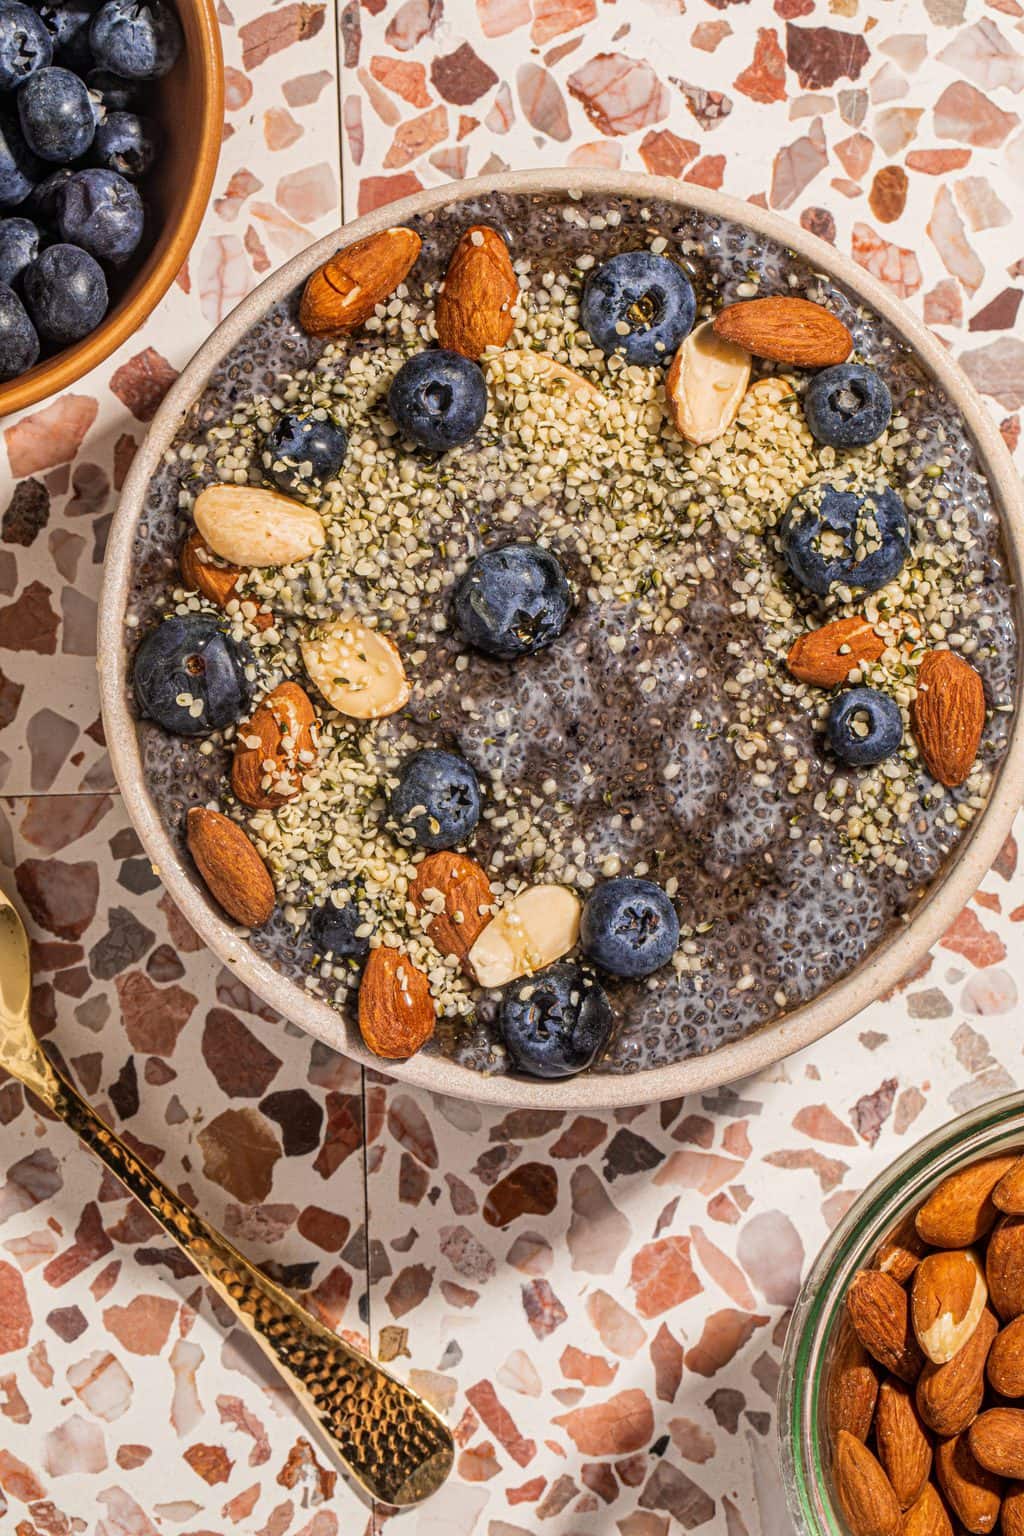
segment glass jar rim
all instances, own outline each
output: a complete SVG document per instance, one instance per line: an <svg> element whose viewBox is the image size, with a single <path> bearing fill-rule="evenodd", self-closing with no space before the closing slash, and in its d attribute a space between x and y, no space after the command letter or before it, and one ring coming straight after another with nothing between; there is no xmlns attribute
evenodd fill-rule
<svg viewBox="0 0 1024 1536"><path fill-rule="evenodd" d="M1018 1092L985 1103L943 1124L909 1148L868 1185L837 1224L809 1270L791 1317L783 1353L777 1410L783 1480L789 1510L798 1536L847 1536L847 1528L829 1492L828 1450L823 1433L829 1347L843 1313L843 1300L854 1272L870 1263L881 1243L941 1180L967 1162L1024 1143L1024 1093Z"/></svg>

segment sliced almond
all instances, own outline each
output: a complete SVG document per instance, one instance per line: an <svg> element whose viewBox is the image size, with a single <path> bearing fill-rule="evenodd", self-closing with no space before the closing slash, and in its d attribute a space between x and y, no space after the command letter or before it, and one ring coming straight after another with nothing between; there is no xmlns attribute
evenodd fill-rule
<svg viewBox="0 0 1024 1536"><path fill-rule="evenodd" d="M979 1464L973 1453L966 1435L960 1434L953 1438L941 1441L936 1448L935 1461L939 1484L954 1513L968 1532L983 1536L995 1529L1000 1512L1002 1486L998 1477Z"/></svg>
<svg viewBox="0 0 1024 1536"><path fill-rule="evenodd" d="M951 1360L941 1365L926 1363L917 1383L916 1394L917 1407L926 1425L938 1435L947 1438L957 1435L967 1428L981 1408L984 1395L986 1361L991 1344L998 1331L998 1324L991 1310L986 1309L969 1340Z"/></svg>
<svg viewBox="0 0 1024 1536"><path fill-rule="evenodd" d="M312 508L274 491L258 487L219 484L206 487L197 498L192 512L196 526L209 549L226 561L241 568L292 565L309 559L325 542L325 530L319 514Z"/></svg>
<svg viewBox="0 0 1024 1536"><path fill-rule="evenodd" d="M482 988L496 988L549 965L569 952L578 942L581 909L579 898L567 887L556 885L540 885L523 890L498 912L486 926L470 950L468 958L471 968Z"/></svg>
<svg viewBox="0 0 1024 1536"><path fill-rule="evenodd" d="M1024 1217L1003 1216L993 1232L986 1253L986 1272L992 1304L1002 1319L1007 1322L1024 1314Z"/></svg>
<svg viewBox="0 0 1024 1536"><path fill-rule="evenodd" d="M411 689L398 649L388 637L351 615L315 627L299 642L307 674L325 700L343 715L358 719L376 719L391 715L404 706L410 697Z"/></svg>
<svg viewBox="0 0 1024 1536"><path fill-rule="evenodd" d="M1024 1398L1024 1316L1020 1316L1007 1324L996 1337L990 1349L987 1361L987 1375L992 1388L1004 1398Z"/></svg>
<svg viewBox="0 0 1024 1536"><path fill-rule="evenodd" d="M430 854L418 865L415 878L409 889L409 898L419 911L433 913L425 929L436 947L443 955L454 955L463 964L477 938L491 920L493 895L487 875L476 861L459 853L444 851Z"/></svg>
<svg viewBox="0 0 1024 1536"><path fill-rule="evenodd" d="M295 798L301 792L303 775L312 771L318 750L315 712L306 692L294 682L285 681L265 697L249 721L239 726L236 736L231 773L232 789L239 800L253 808L273 808Z"/></svg>
<svg viewBox="0 0 1024 1536"><path fill-rule="evenodd" d="M365 238L338 252L307 280L299 310L299 323L308 334L315 336L346 334L358 329L395 290L408 274L419 254L422 242L416 232L404 227L392 227Z"/></svg>
<svg viewBox="0 0 1024 1536"><path fill-rule="evenodd" d="M519 289L507 246L499 234L487 225L477 225L470 228L460 240L452 256L435 305L435 320L438 338L442 346L476 361L487 347L503 347L514 327L514 308Z"/></svg>
<svg viewBox="0 0 1024 1536"><path fill-rule="evenodd" d="M809 368L820 368L841 363L849 356L853 345L851 334L840 319L822 306L801 298L789 296L770 296L733 304L722 309L714 318L714 326L719 335L734 342L757 356Z"/></svg>
<svg viewBox="0 0 1024 1536"><path fill-rule="evenodd" d="M932 1467L932 1450L931 1441L918 1415L912 1388L890 1376L881 1386L875 1418L875 1432L878 1458L888 1477L901 1508L906 1510L916 1501L925 1486Z"/></svg>
<svg viewBox="0 0 1024 1536"><path fill-rule="evenodd" d="M916 1215L916 1228L920 1238L935 1248L965 1248L979 1242L994 1225L999 1213L992 1199L992 1192L999 1181L1013 1166L1016 1160L1013 1156L997 1156L980 1160L950 1175L940 1183Z"/></svg>
<svg viewBox="0 0 1024 1536"><path fill-rule="evenodd" d="M928 1359L937 1364L948 1362L967 1343L979 1321L988 1299L988 1288L980 1261L972 1250L945 1250L931 1254L923 1260L915 1271L912 1288L911 1314L917 1340Z"/></svg>
<svg viewBox="0 0 1024 1536"><path fill-rule="evenodd" d="M247 928L260 928L268 921L274 910L276 899L272 880L254 845L241 826L222 814L202 807L192 807L187 815L187 842L194 861L210 893L227 914Z"/></svg>
<svg viewBox="0 0 1024 1536"><path fill-rule="evenodd" d="M953 1528L940 1494L932 1483L928 1483L916 1501L904 1514L903 1536L953 1536Z"/></svg>
<svg viewBox="0 0 1024 1536"><path fill-rule="evenodd" d="M436 1013L427 978L403 952L381 945L371 951L361 978L358 1003L358 1022L364 1042L376 1054L386 1059L405 1059L414 1054L435 1031Z"/></svg>
<svg viewBox="0 0 1024 1536"><path fill-rule="evenodd" d="M899 1502L886 1474L876 1457L857 1438L845 1431L839 1431L835 1452L834 1471L837 1493L852 1536L898 1536L902 1528L902 1517Z"/></svg>
<svg viewBox="0 0 1024 1536"><path fill-rule="evenodd" d="M997 1208L1007 1214L1024 1214L1024 1157L1019 1157L1003 1176L993 1190L992 1199Z"/></svg>
<svg viewBox="0 0 1024 1536"><path fill-rule="evenodd" d="M850 672L865 662L879 660L885 649L885 644L865 618L848 617L833 621L798 638L789 651L786 665L794 677L814 686L828 688L837 686L846 680Z"/></svg>
<svg viewBox="0 0 1024 1536"><path fill-rule="evenodd" d="M520 381L526 389L535 388L553 399L571 400L576 404L596 408L601 408L605 397L593 383L546 353L523 349L504 352L491 359L485 359L485 366L508 384L514 384Z"/></svg>
<svg viewBox="0 0 1024 1536"><path fill-rule="evenodd" d="M737 417L749 384L752 357L746 349L719 335L710 320L696 326L678 349L666 377L666 392L671 416L680 434L693 444L707 444L722 436Z"/></svg>
<svg viewBox="0 0 1024 1536"><path fill-rule="evenodd" d="M927 652L920 664L917 677L917 692L911 707L911 721L916 742L926 766L933 777L950 788L965 782L976 760L986 719L986 703L981 677L971 665L955 653L945 650Z"/></svg>
<svg viewBox="0 0 1024 1536"><path fill-rule="evenodd" d="M855 1276L846 1297L849 1317L857 1334L868 1353L889 1371L903 1380L913 1383L920 1372L923 1361L910 1325L906 1292L889 1276L877 1270L861 1270Z"/></svg>

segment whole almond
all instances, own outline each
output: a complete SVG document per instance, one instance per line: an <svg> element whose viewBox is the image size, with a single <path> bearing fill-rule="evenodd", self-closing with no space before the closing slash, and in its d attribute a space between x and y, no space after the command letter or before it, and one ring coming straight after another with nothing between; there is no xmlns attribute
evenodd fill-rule
<svg viewBox="0 0 1024 1536"><path fill-rule="evenodd" d="M942 1365L926 1364L917 1383L916 1398L918 1410L925 1424L937 1435L951 1437L965 1431L981 1409L985 1387L985 1366L990 1346L998 1331L998 1323L992 1311L986 1308L970 1339L951 1360Z"/></svg>
<svg viewBox="0 0 1024 1536"><path fill-rule="evenodd" d="M985 1468L998 1476L1016 1479L1024 1479L1024 1408L996 1407L982 1413L975 1419L968 1432L969 1443L976 1460Z"/></svg>
<svg viewBox="0 0 1024 1536"><path fill-rule="evenodd" d="M916 695L911 706L911 721L916 742L927 769L936 780L949 787L957 786L967 778L976 759L986 719L986 703L981 677L969 663L952 651L929 651L922 660L918 670Z"/></svg>
<svg viewBox="0 0 1024 1536"><path fill-rule="evenodd" d="M890 1276L901 1285L905 1284L928 1251L928 1247L916 1230L914 1212L904 1216L880 1247L875 1260L875 1267Z"/></svg>
<svg viewBox="0 0 1024 1536"><path fill-rule="evenodd" d="M261 567L289 565L305 561L323 545L326 536L322 519L313 508L277 492L255 486L240 486L221 483L206 487L196 499L193 510L196 526L209 549L226 561L238 567Z"/></svg>
<svg viewBox="0 0 1024 1536"><path fill-rule="evenodd" d="M232 789L239 800L253 808L273 808L293 799L301 792L303 775L312 771L318 749L315 712L307 694L298 684L286 680L265 697L248 722L239 726L235 739L231 776Z"/></svg>
<svg viewBox="0 0 1024 1536"><path fill-rule="evenodd" d="M986 1257L986 1272L992 1304L1003 1321L1010 1321L1024 1314L1024 1217L1003 1216L991 1234Z"/></svg>
<svg viewBox="0 0 1024 1536"><path fill-rule="evenodd" d="M953 1528L939 1492L932 1483L928 1483L912 1506L904 1513L903 1536L953 1536Z"/></svg>
<svg viewBox="0 0 1024 1536"><path fill-rule="evenodd" d="M223 609L234 600L245 602L250 601L239 596L238 585L243 572L238 567L214 563L214 557L197 529L193 529L185 540L179 553L179 564L184 586L197 590L209 600ZM270 627L275 621L271 613L257 609L252 619L256 628L262 631Z"/></svg>
<svg viewBox="0 0 1024 1536"><path fill-rule="evenodd" d="M499 234L488 226L478 225L469 229L460 240L452 256L435 305L435 321L438 338L442 346L476 361L487 347L503 347L514 327L514 308L519 289L507 246Z"/></svg>
<svg viewBox="0 0 1024 1536"><path fill-rule="evenodd" d="M875 1432L878 1457L888 1477L902 1509L906 1509L917 1500L929 1476L932 1465L932 1447L930 1438L921 1421L915 1405L912 1388L890 1376L881 1384L875 1418Z"/></svg>
<svg viewBox="0 0 1024 1536"><path fill-rule="evenodd" d="M992 1192L993 1201L998 1209L1008 1214L1024 1214L1024 1157L1020 1157L1000 1180Z"/></svg>
<svg viewBox="0 0 1024 1536"><path fill-rule="evenodd" d="M1003 1536L1024 1536L1024 1482L1016 1481L1006 1486L1003 1498L1000 1528Z"/></svg>
<svg viewBox="0 0 1024 1536"><path fill-rule="evenodd" d="M1003 1397L1012 1398L1024 1397L1024 1316L1019 1316L1000 1331L990 1349L987 1362L987 1375L992 1388Z"/></svg>
<svg viewBox="0 0 1024 1536"><path fill-rule="evenodd" d="M789 651L787 665L790 672L800 680L819 687L832 688L844 682L851 671L866 661L875 661L884 653L885 645L865 618L849 617L833 621L798 638Z"/></svg>
<svg viewBox="0 0 1024 1536"><path fill-rule="evenodd" d="M757 356L809 368L821 368L841 363L849 356L853 345L851 334L840 319L822 306L801 298L786 296L770 296L727 306L715 316L714 327L719 334Z"/></svg>
<svg viewBox="0 0 1024 1536"><path fill-rule="evenodd" d="M913 1383L921 1372L923 1359L910 1325L907 1293L890 1277L877 1270L861 1270L855 1276L846 1297L846 1303L851 1322L863 1346L872 1357L900 1379Z"/></svg>
<svg viewBox="0 0 1024 1536"><path fill-rule="evenodd" d="M967 1531L982 1536L994 1529L1000 1513L1001 1484L999 1479L978 1463L972 1452L966 1435L962 1434L937 1444L935 1455L936 1472L941 1489L952 1509Z"/></svg>
<svg viewBox="0 0 1024 1536"><path fill-rule="evenodd" d="M487 875L476 861L459 853L444 851L428 855L418 866L415 878L409 889L409 898L419 910L433 913L425 928L435 946L443 955L455 955L461 964L465 962L470 948L490 920L493 895Z"/></svg>
<svg viewBox="0 0 1024 1536"><path fill-rule="evenodd" d="M358 1002L358 1023L364 1042L377 1055L390 1060L406 1059L417 1051L435 1031L436 1013L427 978L403 952L381 945L371 951L360 982Z"/></svg>
<svg viewBox="0 0 1024 1536"><path fill-rule="evenodd" d="M1011 1157L999 1156L980 1160L944 1179L917 1213L915 1222L918 1234L926 1243L939 1248L966 1248L976 1243L988 1233L997 1219L998 1212L991 1198L994 1187L1016 1160Z"/></svg>
<svg viewBox="0 0 1024 1536"><path fill-rule="evenodd" d="M746 349L718 334L710 320L695 327L679 347L666 377L666 394L670 414L679 433L688 441L697 445L710 443L723 435L737 417L748 387L751 369L751 355Z"/></svg>
<svg viewBox="0 0 1024 1536"><path fill-rule="evenodd" d="M247 928L261 928L271 918L276 900L273 882L255 847L241 826L222 814L202 807L192 807L188 813L186 827L188 846L194 861L210 893L227 914Z"/></svg>
<svg viewBox="0 0 1024 1536"><path fill-rule="evenodd" d="M841 1319L835 1352L829 1374L826 1408L829 1431L834 1442L840 1430L845 1430L865 1442L872 1427L879 1387L876 1369L847 1317Z"/></svg>
<svg viewBox="0 0 1024 1536"><path fill-rule="evenodd" d="M852 1536L898 1536L902 1529L902 1517L899 1503L888 1477L877 1459L858 1438L845 1431L840 1431L835 1448L834 1471L837 1493Z"/></svg>
<svg viewBox="0 0 1024 1536"><path fill-rule="evenodd" d="M942 1364L951 1359L969 1339L979 1321L988 1297L988 1289L980 1262L973 1250L941 1250L923 1259L914 1274L911 1292L911 1316L917 1340L928 1359L937 1364Z"/></svg>
<svg viewBox="0 0 1024 1536"><path fill-rule="evenodd" d="M370 236L338 252L307 279L299 310L299 324L310 335L317 336L345 334L358 329L395 290L408 274L419 255L422 242L416 232L404 227L393 227Z"/></svg>

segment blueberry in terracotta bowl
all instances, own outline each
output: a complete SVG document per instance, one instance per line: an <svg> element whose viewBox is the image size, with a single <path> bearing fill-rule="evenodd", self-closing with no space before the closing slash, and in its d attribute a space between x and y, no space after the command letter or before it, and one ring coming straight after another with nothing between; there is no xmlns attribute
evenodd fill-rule
<svg viewBox="0 0 1024 1536"><path fill-rule="evenodd" d="M104 612L104 709L115 766L149 853L199 929L260 995L329 1042L414 1082L503 1103L624 1104L722 1082L819 1036L904 973L955 913L999 846L1016 802L1019 599L1015 482L995 433L946 356L873 282L802 231L704 190L627 176L535 174L417 195L296 259L211 340L165 403L133 470L114 531ZM212 624L246 659L226 717L200 737L185 735L197 697L183 686L154 720L129 671L167 622ZM261 902L231 884L236 870L260 871ZM211 861L211 831L238 859Z"/></svg>

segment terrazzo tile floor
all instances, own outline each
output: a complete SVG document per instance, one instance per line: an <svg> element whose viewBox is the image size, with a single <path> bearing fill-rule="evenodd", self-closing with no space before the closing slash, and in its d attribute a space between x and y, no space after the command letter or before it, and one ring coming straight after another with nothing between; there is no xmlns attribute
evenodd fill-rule
<svg viewBox="0 0 1024 1536"><path fill-rule="evenodd" d="M241 1533L268 1536L356 1536L388 1526L420 1536L667 1536L682 1529L783 1536L772 1406L787 1315L805 1265L861 1187L910 1141L959 1110L1021 1084L1024 880L1012 839L976 897L916 977L823 1042L766 1074L710 1096L599 1116L495 1110L438 1098L360 1071L282 1022L217 965L163 895L116 797L97 716L94 635L104 538L126 468L163 393L202 337L275 265L348 216L420 187L508 166L576 164L646 169L717 187L786 213L853 255L920 313L970 372L1015 452L1023 403L1024 6L1014 0L500 0L350 0L342 5L221 5L228 123L214 197L188 264L155 316L119 355L58 399L3 423L0 538L0 866L31 924L36 1018L89 1098L232 1238L340 1330L371 1343L450 1416L459 1446L455 1475L435 1501L403 1517L369 1509L310 1447L290 1400L179 1254L58 1125L40 1115L13 1082L0 1083L0 1530L27 1536Z"/></svg>

